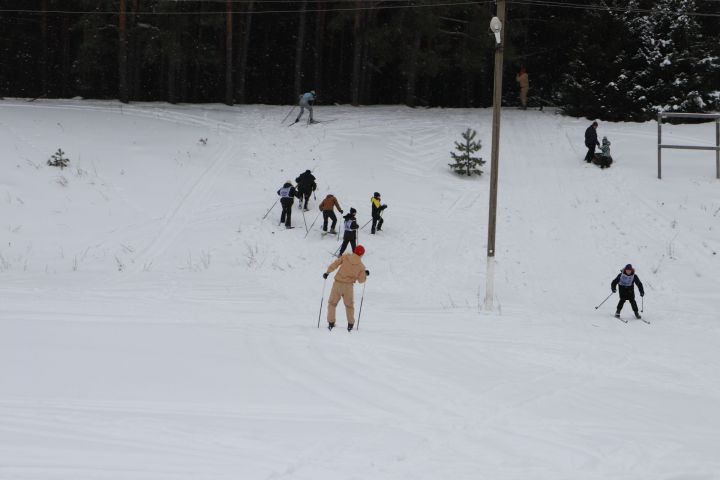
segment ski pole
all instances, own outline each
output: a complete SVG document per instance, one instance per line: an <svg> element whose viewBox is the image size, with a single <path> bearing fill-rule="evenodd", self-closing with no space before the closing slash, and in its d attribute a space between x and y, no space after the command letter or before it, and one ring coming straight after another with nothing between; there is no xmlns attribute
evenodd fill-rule
<svg viewBox="0 0 720 480"><path fill-rule="evenodd" d="M357 325L355 329L359 331L360 318L361 318L363 302L364 300L365 287L367 282L363 282L363 289L361 297L361 301L359 311Z"/></svg>
<svg viewBox="0 0 720 480"><path fill-rule="evenodd" d="M309 232L304 211L304 208L301 213L302 213L303 218L306 230L306 235L308 231Z"/></svg>
<svg viewBox="0 0 720 480"><path fill-rule="evenodd" d="M292 107L292 108L284 118L281 123L284 123L291 114L295 109L298 106L296 105Z"/></svg>
<svg viewBox="0 0 720 480"><path fill-rule="evenodd" d="M644 296L645 295L641 296L641 312L644 312Z"/></svg>
<svg viewBox="0 0 720 480"><path fill-rule="evenodd" d="M320 309L318 317L318 322L317 327L318 329L320 325L320 321L322 310L323 302L324 298L324 294L326 286L327 279L325 278L323 283L323 287L320 305Z"/></svg>
<svg viewBox="0 0 720 480"><path fill-rule="evenodd" d="M266 213L266 214L261 218L264 219L267 217L271 210L272 210L279 200L279 197L272 206Z"/></svg>
<svg viewBox="0 0 720 480"><path fill-rule="evenodd" d="M597 309L607 301L615 292L611 292L611 294L603 300L600 304L595 307L595 309Z"/></svg>
<svg viewBox="0 0 720 480"><path fill-rule="evenodd" d="M310 226L310 228L306 233L305 237L303 238L307 238L308 235L310 230L312 229L315 223L319 217L320 215L320 213L318 213L318 214Z"/></svg>
<svg viewBox="0 0 720 480"><path fill-rule="evenodd" d="M367 222L359 229L362 230L372 221L372 217L369 221L368 219L368 222Z"/></svg>

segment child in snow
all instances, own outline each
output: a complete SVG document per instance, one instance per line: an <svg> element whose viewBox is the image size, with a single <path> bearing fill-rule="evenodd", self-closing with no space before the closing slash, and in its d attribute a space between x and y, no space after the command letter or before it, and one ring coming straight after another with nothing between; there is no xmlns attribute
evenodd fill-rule
<svg viewBox="0 0 720 480"><path fill-rule="evenodd" d="M316 95L314 90L302 94L299 99L300 112L295 121L297 124L303 114L306 107L309 111L309 118L308 123L313 123L313 105L316 99Z"/></svg>
<svg viewBox="0 0 720 480"><path fill-rule="evenodd" d="M619 294L620 298L616 311L615 317L619 318L625 301L629 301L634 312L636 318L641 319L635 299L634 285L637 285L642 298L644 295L644 288L642 283L636 274L631 264L627 264L624 268L611 283L611 289L614 294L618 285L620 290Z"/></svg>
<svg viewBox="0 0 720 480"><path fill-rule="evenodd" d="M344 221L344 228L343 241L338 256L342 256L349 243L354 251L356 247L358 226L355 215L356 215L356 209L351 208L348 214L343 217Z"/></svg>
<svg viewBox="0 0 720 480"><path fill-rule="evenodd" d="M295 189L289 181L284 184L282 188L277 191L277 194L281 197L280 200L282 207L282 211L280 221L280 223L285 223L286 228L291 228L291 218L292 206L294 202L294 198L296 194Z"/></svg>
<svg viewBox="0 0 720 480"><path fill-rule="evenodd" d="M594 163L600 166L602 169L607 168L614 162L610 154L610 148L611 142L604 135L600 148L600 153L596 154L595 155Z"/></svg>
<svg viewBox="0 0 720 480"><path fill-rule="evenodd" d="M331 264L323 275L323 278L327 279L328 275L339 267L338 273L336 274L328 302L328 316L327 314L328 327L331 331L334 328L336 319L336 307L342 297L345 306L348 325L347 330L352 331L354 324L354 292L353 290L355 282L364 283L369 274L361 260L362 255L366 252L362 244L354 248L353 253L341 256Z"/></svg>
<svg viewBox="0 0 720 480"><path fill-rule="evenodd" d="M382 211L387 208L387 205L381 203L381 196L379 192L374 192L372 199L371 197L372 219L371 234L375 234L376 231L381 231L384 221L382 217Z"/></svg>
<svg viewBox="0 0 720 480"><path fill-rule="evenodd" d="M335 207L342 214L344 213L339 204L335 196L329 193L324 200L320 203L319 208L323 215L323 231L327 233L328 221L330 218L332 222L330 229L331 235L336 233L335 229L337 222L337 218L334 212Z"/></svg>

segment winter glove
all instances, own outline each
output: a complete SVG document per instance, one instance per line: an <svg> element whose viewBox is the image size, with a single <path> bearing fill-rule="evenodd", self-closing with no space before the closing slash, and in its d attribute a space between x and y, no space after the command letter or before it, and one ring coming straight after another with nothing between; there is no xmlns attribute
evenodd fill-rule
<svg viewBox="0 0 720 480"><path fill-rule="evenodd" d="M344 213L343 210L339 210L339 211L342 215Z"/></svg>
<svg viewBox="0 0 720 480"><path fill-rule="evenodd" d="M387 207L386 203L385 205L384 203L381 207L382 209L386 209Z"/></svg>
<svg viewBox="0 0 720 480"><path fill-rule="evenodd" d="M610 289L612 290L612 293L616 293L616 289L614 288Z"/></svg>
<svg viewBox="0 0 720 480"><path fill-rule="evenodd" d="M369 270L365 270L366 276L369 276L370 273Z"/></svg>
<svg viewBox="0 0 720 480"><path fill-rule="evenodd" d="M644 297L644 292L641 292L640 295L642 297Z"/></svg>
<svg viewBox="0 0 720 480"><path fill-rule="evenodd" d="M327 279L328 277L328 273L324 273L323 276L324 279Z"/></svg>

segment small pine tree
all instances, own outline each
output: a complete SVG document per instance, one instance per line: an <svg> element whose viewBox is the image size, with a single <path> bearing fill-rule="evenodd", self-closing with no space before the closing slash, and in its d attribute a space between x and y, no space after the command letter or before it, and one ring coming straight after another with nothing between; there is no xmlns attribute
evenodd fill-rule
<svg viewBox="0 0 720 480"><path fill-rule="evenodd" d="M69 159L64 157L65 153L60 148L56 153L52 155L50 159L48 159L47 164L50 166L60 167L62 169L68 166Z"/></svg>
<svg viewBox="0 0 720 480"><path fill-rule="evenodd" d="M462 134L463 142L455 142L455 146L459 153L451 152L451 156L455 163L453 164L448 164L455 172L461 175L465 175L470 176L474 174L479 175L483 173L478 167L482 166L485 162L481 157L474 157L471 155L481 149L481 142L474 140L477 133L475 130L469 128Z"/></svg>

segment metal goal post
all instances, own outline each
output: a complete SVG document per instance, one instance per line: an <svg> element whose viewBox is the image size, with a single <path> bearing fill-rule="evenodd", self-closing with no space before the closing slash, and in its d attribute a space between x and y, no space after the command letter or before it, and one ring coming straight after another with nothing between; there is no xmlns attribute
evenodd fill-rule
<svg viewBox="0 0 720 480"><path fill-rule="evenodd" d="M706 150L715 151L716 163L716 178L720 180L720 114L704 114L682 113L677 113L659 112L657 121L658 125L658 179L661 179L662 168L661 165L663 148L672 149L701 150ZM715 146L674 145L670 144L667 145L662 143L662 123L664 118L676 118L706 120L715 120Z"/></svg>

